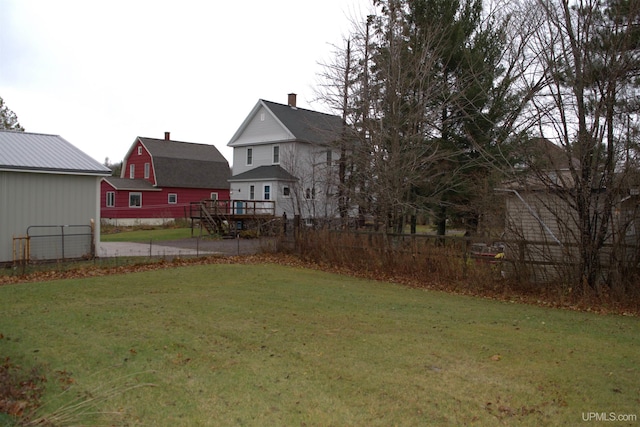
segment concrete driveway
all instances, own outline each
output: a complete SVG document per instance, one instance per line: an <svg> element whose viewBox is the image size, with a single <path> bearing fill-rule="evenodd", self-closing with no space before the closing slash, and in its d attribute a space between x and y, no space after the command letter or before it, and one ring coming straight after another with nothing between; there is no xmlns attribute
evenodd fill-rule
<svg viewBox="0 0 640 427"><path fill-rule="evenodd" d="M226 256L249 255L273 250L276 242L271 238L257 239L214 239L193 237L195 238L168 241L144 243L120 242L100 242L97 253L97 257L124 257L129 256L160 257L222 255Z"/></svg>

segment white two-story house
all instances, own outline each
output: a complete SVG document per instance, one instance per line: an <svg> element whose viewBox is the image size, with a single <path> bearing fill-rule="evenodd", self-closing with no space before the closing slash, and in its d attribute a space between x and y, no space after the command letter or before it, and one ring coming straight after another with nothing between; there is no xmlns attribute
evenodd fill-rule
<svg viewBox="0 0 640 427"><path fill-rule="evenodd" d="M289 217L297 215L306 220L329 219L338 217L337 195L338 189L338 169L339 151L336 144L343 130L341 117L296 107L296 94L289 94L287 105L263 100L259 100L227 145L233 148L232 176L229 180L232 200L240 204L244 201L275 201L275 215L281 216L285 214Z"/></svg>

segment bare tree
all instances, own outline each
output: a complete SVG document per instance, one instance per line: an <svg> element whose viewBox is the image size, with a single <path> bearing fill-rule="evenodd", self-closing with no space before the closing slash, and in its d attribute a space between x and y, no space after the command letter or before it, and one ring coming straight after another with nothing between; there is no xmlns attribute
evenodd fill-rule
<svg viewBox="0 0 640 427"><path fill-rule="evenodd" d="M528 46L529 74L539 89L531 99L532 112L538 124L538 134L562 149L564 159L562 168L552 163L534 166L537 182L545 185L545 196L553 195L554 204L563 208L547 209L557 225L560 236L566 243L563 256L578 266L575 279L583 288L600 291L603 283L613 284L611 272L617 270L610 261L625 259L621 237L628 235L630 221L621 217L633 218L635 213L627 213L623 201L629 194L630 176L623 166L621 153L638 144L630 139L636 114L634 78L638 75L639 67L636 29L639 17L638 2L605 2L593 0L564 1L536 0L529 9L533 15L544 18Z"/></svg>
<svg viewBox="0 0 640 427"><path fill-rule="evenodd" d="M347 128L354 131L346 135L351 141L345 153L350 160L340 164L340 182L351 201L357 203L362 213L375 216L375 223L395 231L403 230L406 218L410 218L414 232L416 212L434 208L439 215L440 233L444 233L447 215L463 214L477 219L481 205L478 201L485 200L491 186L490 178L505 167L507 138L521 109L511 91L515 72L522 71L513 65L497 80L506 55L502 49L507 45L503 28L506 16L493 11L484 15L479 1L459 3L448 0L432 1L376 0L375 12L356 25L344 48L338 49L335 62L325 66L323 96L343 117ZM516 114L506 107L515 105Z"/></svg>

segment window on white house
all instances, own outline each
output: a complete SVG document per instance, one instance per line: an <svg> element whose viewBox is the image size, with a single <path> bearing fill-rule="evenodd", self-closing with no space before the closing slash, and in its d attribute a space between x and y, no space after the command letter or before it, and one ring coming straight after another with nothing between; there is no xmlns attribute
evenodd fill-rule
<svg viewBox="0 0 640 427"><path fill-rule="evenodd" d="M134 179L135 177L135 164L131 164L130 166L129 164L129 177L130 179Z"/></svg>
<svg viewBox="0 0 640 427"><path fill-rule="evenodd" d="M129 207L141 207L142 205L142 194L139 192L132 192L130 193L129 194Z"/></svg>
<svg viewBox="0 0 640 427"><path fill-rule="evenodd" d="M274 146L273 149L273 164L279 164L279 146Z"/></svg>
<svg viewBox="0 0 640 427"><path fill-rule="evenodd" d="M250 185L249 190L249 198L250 200L254 200L255 198L255 187L254 185Z"/></svg>
<svg viewBox="0 0 640 427"><path fill-rule="evenodd" d="M177 194L175 193L169 193L168 196L168 204L177 204Z"/></svg>
<svg viewBox="0 0 640 427"><path fill-rule="evenodd" d="M270 196L271 190L270 185L264 185L264 200L270 200Z"/></svg>
<svg viewBox="0 0 640 427"><path fill-rule="evenodd" d="M115 205L115 192L107 192L106 195L106 207L114 207Z"/></svg>
<svg viewBox="0 0 640 427"><path fill-rule="evenodd" d="M252 157L253 152L252 148L247 148L247 152L246 163L248 166L252 165L253 155Z"/></svg>
<svg viewBox="0 0 640 427"><path fill-rule="evenodd" d="M150 165L149 163L145 163L144 166L144 178L147 179L149 178L150 174Z"/></svg>
<svg viewBox="0 0 640 427"><path fill-rule="evenodd" d="M286 197L290 197L290 188L288 186L284 186L283 189L283 196Z"/></svg>
<svg viewBox="0 0 640 427"><path fill-rule="evenodd" d="M305 192L305 198L308 199L315 199L315 188L307 188Z"/></svg>

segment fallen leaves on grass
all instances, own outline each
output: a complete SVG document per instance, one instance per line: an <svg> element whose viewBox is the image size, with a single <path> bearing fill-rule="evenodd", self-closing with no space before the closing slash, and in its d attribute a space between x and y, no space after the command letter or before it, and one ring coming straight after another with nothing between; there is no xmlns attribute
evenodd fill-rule
<svg viewBox="0 0 640 427"><path fill-rule="evenodd" d="M16 417L20 417L28 419L29 414L40 405L40 401L45 389L46 378L41 374L39 366L34 368L28 372L24 372L20 366L16 365L7 357L0 366L0 413L4 413Z"/></svg>

